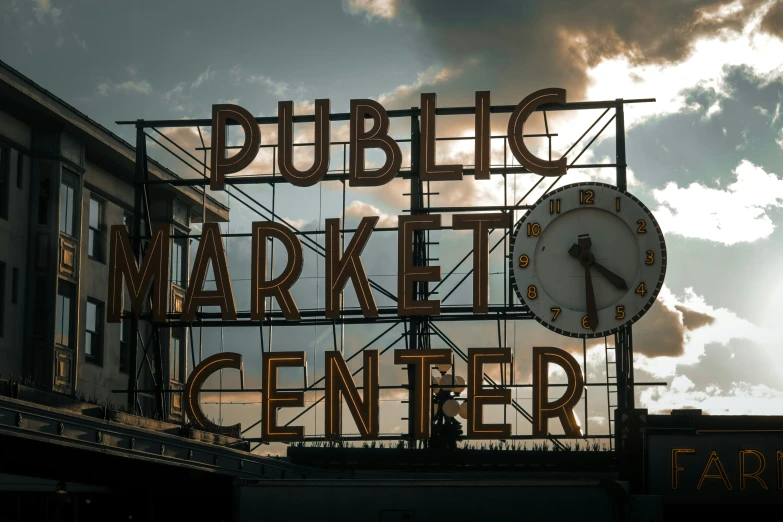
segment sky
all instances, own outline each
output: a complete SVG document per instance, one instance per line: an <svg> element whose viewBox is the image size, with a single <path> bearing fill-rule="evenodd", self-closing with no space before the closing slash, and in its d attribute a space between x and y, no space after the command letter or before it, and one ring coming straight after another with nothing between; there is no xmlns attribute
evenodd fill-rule
<svg viewBox="0 0 783 522"><path fill-rule="evenodd" d="M273 2L38 0L0 0L0 59L131 142L134 130L114 124L116 120L209 118L212 103L235 103L258 116L276 116L278 101L295 101L295 114L312 114L314 99L331 99L331 112L347 112L351 99L372 98L389 109L417 107L420 93L437 93L439 106L470 106L477 90L491 90L492 105L515 104L534 90L550 87L566 88L568 101L655 98L657 102L625 106L629 190L652 210L665 235L669 258L665 282L656 304L634 327L636 381L668 383L637 388L636 406L658 414L681 408L701 408L705 414L783 414L783 359L779 356L783 302L783 115L783 1L660 0L653 3L561 1L322 0ZM327 182L309 189L277 185L276 213L304 230L323 229L323 219L342 216L343 186ZM346 226L355 226L363 215L381 215L381 226L393 226L407 204L408 184L399 180L377 189L346 188ZM531 347L545 345L567 348L582 362L582 343L552 333L531 320L506 325L505 344L514 348L516 382L530 382ZM332 328L286 326L274 329L273 350L306 350L310 384L323 375L323 351L334 347ZM257 328L232 328L211 331L204 335L204 356L222 349L244 354L247 387L260 387L260 334ZM502 176L489 180L433 183L433 205L498 205L505 199ZM396 236L374 233L362 259L372 279L396 293ZM550 115L554 158L564 153L601 113L585 111ZM300 308L323 308L323 261L306 249L304 271L293 292ZM231 239L226 244L238 310L248 310L249 240ZM497 325L491 321L443 325L443 331L461 347L497 345ZM259 418L258 394L223 394L222 401L251 403L207 407L212 416L249 426ZM466 232L433 233L444 275L471 249L471 238ZM382 433L404 431L405 408L398 393L387 393L382 402ZM579 163L613 163L615 153L614 125L609 125ZM338 330L347 357L384 330L381 325ZM587 379L605 382L604 342L587 342ZM586 413L591 433L607 432L607 403L600 388ZM473 162L472 142L438 144L438 162ZM571 169L557 186L584 180L614 183L614 169ZM258 215L231 199L231 221L223 230L246 233ZM491 300L503 303L503 253L501 247L491 255ZM472 118L439 118L438 136L472 136ZM538 181L534 175L509 176L507 198L516 200ZM309 435L324 432L322 407L301 418ZM388 351L382 359L382 385L402 382ZM201 145L195 129L166 132L190 150ZM270 173L272 149L263 149L246 173ZM265 206L273 203L270 186L239 187ZM151 144L150 155L186 176L194 174ZM449 304L470 303L470 277L449 299ZM508 115L492 115L493 136L505 133ZM262 126L262 144L276 144L276 127ZM296 141L312 139L312 125L296 125ZM392 123L394 137L410 137L407 121ZM395 328L373 346L382 349L401 336ZM347 139L347 125L332 124L332 140ZM508 413L515 433L529 433L530 426ZM306 147L297 149L296 166L310 166ZM333 147L331 169L342 169L342 151ZM493 163L502 163L503 146L494 142ZM529 121L532 132L544 128L540 114ZM517 390L515 397L529 408L529 392ZM302 376L286 369L284 379L299 383ZM351 287L346 290L346 306L357 305ZM529 146L542 153L546 143L529 140ZM394 304L376 292L379 307ZM533 203L543 192L537 188L526 202ZM226 372L224 387L236 381ZM369 154L369 164L383 160ZM577 415L585 422L581 403Z"/></svg>

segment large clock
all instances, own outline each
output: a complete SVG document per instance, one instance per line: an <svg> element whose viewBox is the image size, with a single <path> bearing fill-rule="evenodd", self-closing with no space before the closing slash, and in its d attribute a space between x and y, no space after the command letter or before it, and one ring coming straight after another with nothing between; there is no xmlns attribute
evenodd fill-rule
<svg viewBox="0 0 783 522"><path fill-rule="evenodd" d="M511 248L512 284L520 301L536 320L554 332L571 337L592 338L610 335L640 319L654 302L663 284L667 260L665 242L659 226L652 214L637 198L610 185L599 183L577 183L560 188L543 196L519 222L514 232Z"/></svg>

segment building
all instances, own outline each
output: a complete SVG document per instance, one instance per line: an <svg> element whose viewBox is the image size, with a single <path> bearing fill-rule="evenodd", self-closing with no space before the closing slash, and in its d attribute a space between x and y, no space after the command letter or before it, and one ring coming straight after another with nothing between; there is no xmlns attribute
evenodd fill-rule
<svg viewBox="0 0 783 522"><path fill-rule="evenodd" d="M139 371L139 389L150 388L153 374L162 371L169 388L181 387L187 371L187 332L183 329L160 329L161 362L157 372L142 354L148 331L134 337L128 324L106 324L105 305L109 273L107 258L107 232L112 225L128 223L134 212L136 150L127 142L0 61L0 374L5 378L15 376L51 390L103 402L123 404L127 396L111 393L111 389L125 389ZM195 221L227 221L228 209L210 196L204 199L200 188L158 185L148 194L151 221L170 224L172 234L187 234ZM171 248L171 278L172 306L181 301L188 276L189 244L186 238L173 238ZM166 400L166 417L172 420L184 420L179 394L173 394L171 401ZM156 162L148 162L149 179L171 179L177 175ZM151 411L155 404L151 395L140 393L138 402L142 412ZM136 361L131 360L137 336L139 341Z"/></svg>

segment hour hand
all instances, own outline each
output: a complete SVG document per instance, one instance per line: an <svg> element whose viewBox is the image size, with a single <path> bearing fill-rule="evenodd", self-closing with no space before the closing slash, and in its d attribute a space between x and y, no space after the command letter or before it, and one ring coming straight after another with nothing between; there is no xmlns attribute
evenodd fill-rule
<svg viewBox="0 0 783 522"><path fill-rule="evenodd" d="M593 266L612 284L617 288L623 290L627 290L628 287L624 279L607 269L603 266L597 262L593 262Z"/></svg>

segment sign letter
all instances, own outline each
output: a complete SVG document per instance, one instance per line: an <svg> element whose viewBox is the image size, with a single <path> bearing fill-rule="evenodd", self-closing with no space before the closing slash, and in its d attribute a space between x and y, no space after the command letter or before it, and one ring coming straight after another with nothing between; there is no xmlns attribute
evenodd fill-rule
<svg viewBox="0 0 783 522"><path fill-rule="evenodd" d="M703 484L704 478L721 478L727 490L732 490L732 486L730 483L729 478L716 452L717 451L712 451L697 486L697 490L700 490ZM715 464L719 474L710 474L709 472L713 464Z"/></svg>
<svg viewBox="0 0 783 522"><path fill-rule="evenodd" d="M263 320L265 315L265 297L273 297L277 300L285 318L289 320L301 320L301 316L289 288L296 282L301 273L303 264L303 256L301 243L296 235L280 223L268 222L253 222L252 256L251 263L251 320ZM281 241L287 250L288 261L280 276L267 282L267 237L275 238Z"/></svg>
<svg viewBox="0 0 783 522"><path fill-rule="evenodd" d="M562 349L551 347L533 347L533 437L543 437L547 435L549 418L559 418L566 435L570 437L578 437L582 434L573 412L580 399L584 388L583 376L577 361L568 353ZM562 397L553 402L548 402L548 386L549 382L548 367L550 363L556 364L564 370L568 380L566 389Z"/></svg>
<svg viewBox="0 0 783 522"><path fill-rule="evenodd" d="M759 483L764 490L769 490L761 475L765 469L766 465L766 461L764 456L761 452L754 450L740 450L739 453L740 490L745 490L745 479L750 478L754 479L759 482ZM745 468L745 455L754 455L757 459L759 464L758 465L757 470L751 473L746 473Z"/></svg>
<svg viewBox="0 0 783 522"><path fill-rule="evenodd" d="M475 179L490 179L491 143L490 110L490 91L476 91L476 98L475 129Z"/></svg>
<svg viewBox="0 0 783 522"><path fill-rule="evenodd" d="M553 103L566 103L566 89L550 88L534 92L521 101L514 110L509 120L508 131L508 140L511 151L519 162L532 173L544 176L558 176L565 175L567 171L567 160L565 156L555 161L549 161L538 158L529 151L524 143L523 135L525 122L539 105Z"/></svg>
<svg viewBox="0 0 783 522"><path fill-rule="evenodd" d="M406 364L409 368L409 375L413 374L413 383L408 383L413 386L414 395L412 399L413 403L412 415L413 425L412 436L417 439L427 439L430 435L431 413L432 409L431 372L432 365L445 364L453 364L453 353L447 349L411 350L399 349L394 351L394 363L398 365Z"/></svg>
<svg viewBox="0 0 783 522"><path fill-rule="evenodd" d="M220 231L219 223L204 223L197 253L181 319L182 322L193 321L198 306L220 306L223 320L236 320L237 318L235 302ZM211 265L215 280L216 290L203 290L208 265Z"/></svg>
<svg viewBox="0 0 783 522"><path fill-rule="evenodd" d="M674 491L678 489L678 473L685 470L683 467L679 466L678 459L678 455L681 453L687 454L691 454L695 453L695 449L685 449L677 448L671 450L671 487Z"/></svg>
<svg viewBox="0 0 783 522"><path fill-rule="evenodd" d="M330 157L330 101L325 99L315 101L315 139L313 164L310 169L303 171L296 169L293 164L293 102L289 101L279 102L278 107L278 131L279 147L278 166L283 177L293 185L304 187L313 185L322 180L328 169Z"/></svg>
<svg viewBox="0 0 783 522"><path fill-rule="evenodd" d="M421 315L426 316L440 314L440 300L414 300L414 281L439 281L441 277L441 266L414 266L413 251L413 230L439 229L441 225L441 215L398 216L398 315L403 316Z"/></svg>
<svg viewBox="0 0 783 522"><path fill-rule="evenodd" d="M304 426L296 426L278 427L277 422L277 409L283 407L302 407L304 403L304 392L286 392L278 391L278 367L305 367L305 351L279 352L273 353L267 352L263 354L263 362L264 366L262 372L263 387L262 402L263 413L262 426L262 439L269 441L287 441L304 440Z"/></svg>
<svg viewBox="0 0 783 522"><path fill-rule="evenodd" d="M392 180L397 174L401 166L402 156L399 145L388 135L389 119L387 112L379 103L368 99L351 100L349 180L350 186L381 186ZM373 171L365 171L365 151L369 148L378 148L384 151L386 155L386 162L380 169ZM365 120L368 116L374 123L370 131L365 131Z"/></svg>
<svg viewBox="0 0 783 522"><path fill-rule="evenodd" d="M221 434L237 437L241 429L241 425L237 424L230 426L220 426L213 423L206 418L199 404L199 395L202 387L207 378L220 369L234 368L240 371L240 387L244 390L244 375L242 357L239 353L226 352L213 355L205 359L193 370L188 379L184 392L184 407L188 416L199 428L211 431L216 431Z"/></svg>
<svg viewBox="0 0 783 522"><path fill-rule="evenodd" d="M253 116L245 109L236 105L222 104L212 106L212 132L210 170L210 190L224 190L225 184L225 175L238 172L244 169L254 160L258 153L260 144L260 130ZM245 142L239 152L230 158L226 158L226 151L227 139L226 124L228 120L234 121L240 124L245 134Z"/></svg>
<svg viewBox="0 0 783 522"><path fill-rule="evenodd" d="M455 214L452 218L452 226L454 230L460 230L473 229L473 313L487 314L488 310L489 270L489 235L490 229L509 228L511 214L497 213L490 213L486 214Z"/></svg>
<svg viewBox="0 0 783 522"><path fill-rule="evenodd" d="M511 350L507 348L468 348L468 372L470 384L468 388L468 419L467 438L474 438L503 439L511 436L511 424L484 424L483 419L483 406L493 404L506 405L511 403L511 389L488 389L483 386L484 365L490 363L500 364L512 362Z"/></svg>
<svg viewBox="0 0 783 522"><path fill-rule="evenodd" d="M422 181L434 181L461 180L463 176L463 165L436 165L436 119L435 115L436 99L436 94L423 94L421 96L421 122L420 145L420 165L421 171L420 176Z"/></svg>
<svg viewBox="0 0 783 522"><path fill-rule="evenodd" d="M326 395L325 406L325 437L330 438L338 438L341 433L340 398L344 396L349 409L359 430L362 439L377 439L379 432L379 350L364 350L363 355L363 377L364 401L361 400L351 374L341 353L337 351L325 351L325 391Z"/></svg>
<svg viewBox="0 0 783 522"><path fill-rule="evenodd" d="M360 257L380 217L374 216L363 218L350 242L342 259L340 259L340 242L339 237L340 219L326 219L326 255L325 282L326 292L325 315L329 318L338 318L342 307L342 292L349 279L352 280L364 317L378 317L378 310Z"/></svg>
<svg viewBox="0 0 783 522"><path fill-rule="evenodd" d="M107 315L107 322L121 322L122 306L122 281L124 277L131 298L132 310L137 318L141 312L146 291L154 278L153 295L153 321L158 322L165 322L168 302L168 278L170 225L155 225L152 229L152 236L147 247L140 270L137 263L131 246L126 225L113 225L111 228L110 269L108 296L109 309Z"/></svg>

